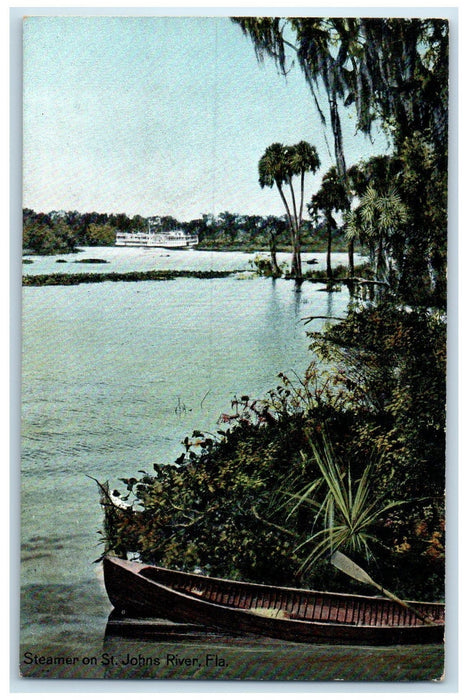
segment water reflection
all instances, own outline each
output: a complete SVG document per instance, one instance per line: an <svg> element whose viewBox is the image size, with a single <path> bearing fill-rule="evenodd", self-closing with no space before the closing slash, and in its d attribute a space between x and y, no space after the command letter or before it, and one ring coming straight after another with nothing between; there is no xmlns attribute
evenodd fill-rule
<svg viewBox="0 0 468 700"><path fill-rule="evenodd" d="M443 645L418 645L386 647L368 647L296 643L264 637L233 635L191 624L173 623L165 620L125 619L112 612L109 616L103 641L100 661L102 677L110 679L145 678L183 680L215 679L233 680L334 681L423 681L440 679L443 673Z"/></svg>
<svg viewBox="0 0 468 700"><path fill-rule="evenodd" d="M334 303L333 305L334 297L334 292L328 292L326 296L327 296L326 316L330 317L334 317Z"/></svg>
<svg viewBox="0 0 468 700"><path fill-rule="evenodd" d="M176 623L168 620L147 618L132 618L119 614L115 609L109 614L104 635L104 649L108 650L115 639L123 639L146 640L169 642L179 641L188 642L203 640L208 640L214 637L221 637L220 633L209 629L203 626L191 623Z"/></svg>

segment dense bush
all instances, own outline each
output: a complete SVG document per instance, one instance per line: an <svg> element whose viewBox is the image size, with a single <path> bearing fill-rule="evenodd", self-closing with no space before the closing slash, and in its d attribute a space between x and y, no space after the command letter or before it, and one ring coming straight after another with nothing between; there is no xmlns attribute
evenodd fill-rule
<svg viewBox="0 0 468 700"><path fill-rule="evenodd" d="M383 584L404 595L429 599L443 595L444 567L444 449L445 323L431 314L383 307L351 313L347 320L328 329L324 335L313 336L313 345L328 365L327 372L312 364L304 378L289 378L281 374L281 383L260 402L244 397L235 403L236 413L224 416L225 426L215 437L196 432L184 442L184 452L174 464L154 466L154 473L123 479L124 491L118 494L128 507L122 510L105 498L106 524L106 548L124 556L133 551L146 561L180 569L201 569L208 574L277 584L304 585L331 589L360 588L333 570L325 557L305 567L311 548L310 537L323 529L323 540L329 537L321 506L330 495L330 485L323 479L317 454L328 443L336 468L334 477L354 493L365 493L369 503L381 503L382 515L353 524L354 533L371 544L368 551L346 541L343 546ZM335 529L345 522L337 507Z"/></svg>

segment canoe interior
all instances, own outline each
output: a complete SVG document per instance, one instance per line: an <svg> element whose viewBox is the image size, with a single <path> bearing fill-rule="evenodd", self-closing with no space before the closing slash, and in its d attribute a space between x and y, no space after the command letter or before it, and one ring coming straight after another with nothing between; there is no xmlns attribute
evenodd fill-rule
<svg viewBox="0 0 468 700"><path fill-rule="evenodd" d="M148 566L140 569L139 574L146 579L170 588L176 592L223 607L247 611L270 618L358 626L385 627L417 627L425 624L415 613L399 604L384 598L311 591L260 585L211 578ZM434 622L444 623L444 605L437 603L425 603L417 602L410 605Z"/></svg>

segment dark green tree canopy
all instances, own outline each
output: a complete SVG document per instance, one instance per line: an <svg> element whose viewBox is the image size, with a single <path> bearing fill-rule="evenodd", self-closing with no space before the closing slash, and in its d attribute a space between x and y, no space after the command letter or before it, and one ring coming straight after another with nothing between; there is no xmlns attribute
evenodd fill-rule
<svg viewBox="0 0 468 700"><path fill-rule="evenodd" d="M323 124L326 118L319 101L318 88L324 86L329 101L330 121L335 136L335 146L339 145L340 129L339 115L334 113L337 100L348 107L354 103L356 114L356 127L369 134L375 120L381 120L398 142L416 130L428 131L439 147L445 149L447 141L448 109L448 23L445 19L403 18L375 18L245 17L233 19L252 40L258 58L271 57L285 76L289 70L294 59L298 61L311 91ZM337 161L337 166L341 177L342 169Z"/></svg>

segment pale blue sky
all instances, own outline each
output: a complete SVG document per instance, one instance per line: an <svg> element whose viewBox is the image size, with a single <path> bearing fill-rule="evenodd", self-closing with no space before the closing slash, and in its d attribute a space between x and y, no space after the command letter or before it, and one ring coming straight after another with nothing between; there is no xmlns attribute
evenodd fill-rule
<svg viewBox="0 0 468 700"><path fill-rule="evenodd" d="M259 66L251 43L227 17L56 17L29 17L24 24L24 205L37 211L64 210L124 212L130 215L170 214L181 220L198 217L203 213L228 211L250 214L284 214L277 191L261 189L258 184L257 164L266 147L277 140L289 145L303 139L315 144L322 162L321 171L307 182L307 199L314 193L331 162L317 113L301 72L293 68L286 79L278 74L271 60ZM349 165L373 153L385 151L386 139L377 133L374 145L354 131L354 120L344 117L346 158Z"/></svg>

